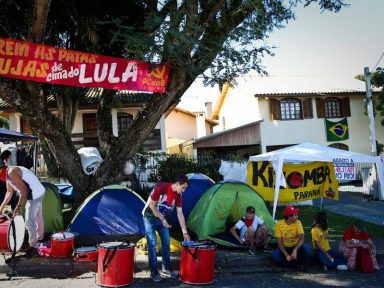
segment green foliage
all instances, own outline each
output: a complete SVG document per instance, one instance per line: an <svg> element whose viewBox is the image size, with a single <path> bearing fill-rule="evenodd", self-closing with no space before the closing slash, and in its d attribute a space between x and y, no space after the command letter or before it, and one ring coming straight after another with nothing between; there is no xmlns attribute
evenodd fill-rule
<svg viewBox="0 0 384 288"><path fill-rule="evenodd" d="M5 128L9 129L9 120L7 118L0 116L0 126L1 128Z"/></svg>
<svg viewBox="0 0 384 288"><path fill-rule="evenodd" d="M191 173L195 172L199 172L197 168L196 162L189 159L185 157L177 155L169 155L169 157L168 158L164 160L159 162L159 175L162 181L169 181L177 177L178 175Z"/></svg>

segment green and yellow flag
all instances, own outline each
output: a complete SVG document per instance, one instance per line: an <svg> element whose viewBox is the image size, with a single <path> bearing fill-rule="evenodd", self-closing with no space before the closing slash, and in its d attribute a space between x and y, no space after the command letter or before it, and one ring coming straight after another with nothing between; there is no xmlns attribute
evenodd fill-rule
<svg viewBox="0 0 384 288"><path fill-rule="evenodd" d="M330 120L325 120L326 132L327 141L340 141L349 139L349 135L347 118L345 118L340 121L336 122L328 121Z"/></svg>

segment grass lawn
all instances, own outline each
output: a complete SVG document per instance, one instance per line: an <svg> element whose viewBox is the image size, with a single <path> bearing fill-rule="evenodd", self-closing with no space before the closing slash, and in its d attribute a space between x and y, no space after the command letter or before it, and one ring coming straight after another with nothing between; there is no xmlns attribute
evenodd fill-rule
<svg viewBox="0 0 384 288"><path fill-rule="evenodd" d="M331 241L333 240L340 241L343 235L343 232L347 226L351 224L356 218L347 216L346 216L325 210L322 210L327 213L330 239ZM299 210L299 219L302 223L304 228L305 235L305 239L308 244L311 240L311 234L310 232L315 216L320 210L319 208L311 206L298 206ZM384 240L384 226L378 225L363 221L372 240ZM284 207L278 207L276 213L276 219L283 219L283 213Z"/></svg>

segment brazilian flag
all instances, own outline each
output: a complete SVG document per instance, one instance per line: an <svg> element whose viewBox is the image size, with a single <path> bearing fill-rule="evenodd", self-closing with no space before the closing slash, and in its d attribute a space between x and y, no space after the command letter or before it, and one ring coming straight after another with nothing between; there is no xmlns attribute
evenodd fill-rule
<svg viewBox="0 0 384 288"><path fill-rule="evenodd" d="M340 141L349 139L349 135L347 118L345 118L340 121L336 122L328 121L330 120L325 120L326 132L327 137L327 141Z"/></svg>

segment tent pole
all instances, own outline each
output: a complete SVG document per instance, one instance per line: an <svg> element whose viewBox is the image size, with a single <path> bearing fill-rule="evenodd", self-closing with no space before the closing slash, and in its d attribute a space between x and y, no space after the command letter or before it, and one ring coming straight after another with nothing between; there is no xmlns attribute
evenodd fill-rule
<svg viewBox="0 0 384 288"><path fill-rule="evenodd" d="M284 160L279 157L277 161L277 165L272 165L274 166L275 174L275 185L274 198L273 213L272 218L273 216L273 220L275 220L275 216L276 212L278 199L279 197L279 193L281 181L281 177L283 177L282 170L282 168Z"/></svg>
<svg viewBox="0 0 384 288"><path fill-rule="evenodd" d="M376 175L378 178L379 185L378 186L378 194L379 200L383 201L384 199L384 165L383 161L384 159L381 157L377 157L378 160L376 162Z"/></svg>
<svg viewBox="0 0 384 288"><path fill-rule="evenodd" d="M33 160L33 166L34 174L37 175L37 141L34 141L34 145Z"/></svg>

